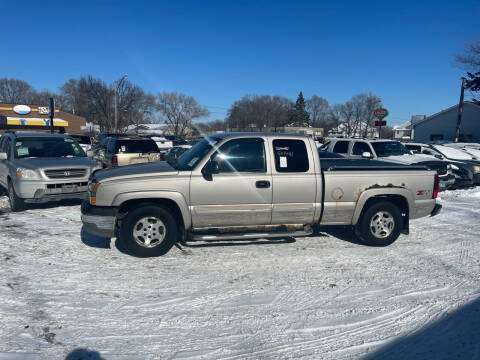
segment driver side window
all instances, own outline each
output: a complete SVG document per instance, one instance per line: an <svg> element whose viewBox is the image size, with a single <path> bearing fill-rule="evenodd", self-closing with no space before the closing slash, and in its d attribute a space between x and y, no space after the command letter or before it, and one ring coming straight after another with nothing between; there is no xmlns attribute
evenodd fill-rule
<svg viewBox="0 0 480 360"><path fill-rule="evenodd" d="M244 139L232 140L222 145L213 159L219 164L219 173L248 172L266 172L264 144L263 139L255 138L250 139Z"/></svg>

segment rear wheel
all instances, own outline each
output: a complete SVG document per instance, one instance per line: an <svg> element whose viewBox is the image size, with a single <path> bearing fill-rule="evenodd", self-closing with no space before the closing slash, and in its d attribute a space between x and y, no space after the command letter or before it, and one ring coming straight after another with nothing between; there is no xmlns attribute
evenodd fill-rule
<svg viewBox="0 0 480 360"><path fill-rule="evenodd" d="M8 186L8 194L10 206L12 211L14 212L18 212L24 210L25 210L26 206L24 201L20 197L19 198L15 192L13 185L11 181L9 181Z"/></svg>
<svg viewBox="0 0 480 360"><path fill-rule="evenodd" d="M400 209L394 204L385 201L381 201L373 204L363 213L362 217L357 225L357 232L360 238L365 244L373 246L387 246L391 244L399 237L401 230L403 221Z"/></svg>
<svg viewBox="0 0 480 360"><path fill-rule="evenodd" d="M147 205L132 211L122 220L120 231L120 238L124 243L126 248L133 254L140 257L151 257L164 255L168 252L178 239L177 223L175 218L167 208L154 205Z"/></svg>

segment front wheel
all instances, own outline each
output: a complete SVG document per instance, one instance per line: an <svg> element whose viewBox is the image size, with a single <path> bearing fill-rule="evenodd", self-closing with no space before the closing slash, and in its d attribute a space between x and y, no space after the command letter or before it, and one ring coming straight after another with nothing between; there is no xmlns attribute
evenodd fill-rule
<svg viewBox="0 0 480 360"><path fill-rule="evenodd" d="M357 225L357 232L360 238L365 244L373 246L387 246L393 243L400 235L403 221L401 212L399 208L393 204L385 201L373 203L365 212Z"/></svg>
<svg viewBox="0 0 480 360"><path fill-rule="evenodd" d="M175 218L167 208L154 205L146 205L132 211L123 219L120 229L120 238L131 253L140 257L151 257L164 255L169 251L178 239L177 223Z"/></svg>
<svg viewBox="0 0 480 360"><path fill-rule="evenodd" d="M18 212L24 210L25 210L26 206L24 201L20 197L19 198L15 192L12 182L10 181L8 184L8 194L10 206L12 211L14 212Z"/></svg>

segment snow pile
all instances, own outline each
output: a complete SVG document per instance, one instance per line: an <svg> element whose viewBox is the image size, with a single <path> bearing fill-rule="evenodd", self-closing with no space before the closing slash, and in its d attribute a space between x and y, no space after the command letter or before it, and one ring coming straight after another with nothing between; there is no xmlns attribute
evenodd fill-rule
<svg viewBox="0 0 480 360"><path fill-rule="evenodd" d="M111 359L360 359L432 359L475 358L480 352L478 337L479 322L480 248L478 237L480 230L480 188L463 191L447 191L441 194L444 209L438 216L411 221L411 235L402 237L394 244L385 248L371 248L356 243L354 235L347 229L326 228L316 236L286 240L213 243L194 243L183 251L175 248L163 258L141 259L126 255L116 241L94 237L82 230L78 203L64 203L57 207L46 205L17 214L9 213L6 197L0 198L0 359L61 359L70 354Z"/></svg>

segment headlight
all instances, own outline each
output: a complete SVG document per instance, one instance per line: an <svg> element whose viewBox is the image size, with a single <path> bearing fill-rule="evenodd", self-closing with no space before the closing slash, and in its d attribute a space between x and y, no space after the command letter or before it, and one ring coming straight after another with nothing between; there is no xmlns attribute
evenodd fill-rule
<svg viewBox="0 0 480 360"><path fill-rule="evenodd" d="M474 173L479 173L480 171L480 166L474 166L473 165L472 170Z"/></svg>
<svg viewBox="0 0 480 360"><path fill-rule="evenodd" d="M459 170L459 167L455 166L457 165L451 164L451 168L454 170Z"/></svg>
<svg viewBox="0 0 480 360"><path fill-rule="evenodd" d="M39 174L35 171L30 169L21 168L17 168L16 172L17 178L22 179L38 179L40 178Z"/></svg>
<svg viewBox="0 0 480 360"><path fill-rule="evenodd" d="M452 164L447 164L447 169L452 169Z"/></svg>

